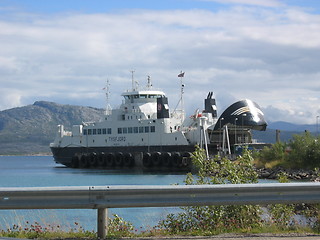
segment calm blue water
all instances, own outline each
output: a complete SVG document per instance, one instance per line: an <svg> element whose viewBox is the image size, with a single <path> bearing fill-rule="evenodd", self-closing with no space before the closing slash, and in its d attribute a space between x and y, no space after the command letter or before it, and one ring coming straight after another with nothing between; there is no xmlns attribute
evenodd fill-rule
<svg viewBox="0 0 320 240"><path fill-rule="evenodd" d="M77 169L67 168L62 165L56 164L51 156L0 156L0 187L32 187L55 186L92 186L115 185L158 185L182 183L186 175L179 173L174 174L133 172L129 171L124 172L111 170L93 169ZM97 210L1 210L0 229L6 229L16 224L25 226L27 221L30 223L38 222L44 225L59 225L67 230L74 227L74 222L79 223L85 230L96 230L96 218ZM171 212L177 212L180 208L130 208L126 209L109 209L109 215L116 214L133 223L137 230L146 229L157 224L159 220L164 219L167 214Z"/></svg>

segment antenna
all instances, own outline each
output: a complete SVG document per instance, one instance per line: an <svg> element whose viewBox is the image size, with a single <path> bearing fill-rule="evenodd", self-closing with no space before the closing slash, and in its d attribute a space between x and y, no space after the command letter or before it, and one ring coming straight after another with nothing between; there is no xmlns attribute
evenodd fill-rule
<svg viewBox="0 0 320 240"><path fill-rule="evenodd" d="M184 98L183 100L184 89L185 85L183 83L183 79L185 72L181 71L179 75L177 76L180 77L181 91L180 101L181 105L182 119L182 123L184 120Z"/></svg>
<svg viewBox="0 0 320 240"><path fill-rule="evenodd" d="M147 89L151 89L152 87L151 77L148 75L147 78Z"/></svg>
<svg viewBox="0 0 320 240"><path fill-rule="evenodd" d="M135 70L130 70L132 77L132 91L136 90L135 89L135 85L136 87L134 79L134 74Z"/></svg>
<svg viewBox="0 0 320 240"><path fill-rule="evenodd" d="M108 78L107 81L106 86L102 89L105 90L106 98L106 104L105 115L110 115L112 110L112 109L109 103L110 90L110 86Z"/></svg>

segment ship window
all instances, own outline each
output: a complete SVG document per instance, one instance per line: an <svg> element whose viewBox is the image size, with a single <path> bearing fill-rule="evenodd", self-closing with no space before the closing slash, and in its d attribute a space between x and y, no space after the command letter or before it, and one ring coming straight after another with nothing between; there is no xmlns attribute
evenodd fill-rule
<svg viewBox="0 0 320 240"><path fill-rule="evenodd" d="M138 133L138 127L134 127L134 133Z"/></svg>
<svg viewBox="0 0 320 240"><path fill-rule="evenodd" d="M92 129L88 129L88 135L92 135Z"/></svg>
<svg viewBox="0 0 320 240"><path fill-rule="evenodd" d="M127 132L127 128L126 127L122 129L123 133L126 134Z"/></svg>
<svg viewBox="0 0 320 240"><path fill-rule="evenodd" d="M145 128L145 132L148 133L149 131L149 126L146 126Z"/></svg>
<svg viewBox="0 0 320 240"><path fill-rule="evenodd" d="M122 134L122 128L118 128L118 134Z"/></svg>
<svg viewBox="0 0 320 240"><path fill-rule="evenodd" d="M102 130L102 134L106 135L104 134L108 133L106 132L106 128L103 128Z"/></svg>
<svg viewBox="0 0 320 240"><path fill-rule="evenodd" d="M83 129L83 135L87 135L87 129Z"/></svg>
<svg viewBox="0 0 320 240"><path fill-rule="evenodd" d="M147 98L147 95L140 95L140 98Z"/></svg>
<svg viewBox="0 0 320 240"><path fill-rule="evenodd" d="M122 120L125 120L125 115L122 115Z"/></svg>
<svg viewBox="0 0 320 240"><path fill-rule="evenodd" d="M143 133L144 131L144 127L139 127L139 133Z"/></svg>
<svg viewBox="0 0 320 240"><path fill-rule="evenodd" d="M132 127L128 127L128 133L133 133L133 128Z"/></svg>
<svg viewBox="0 0 320 240"><path fill-rule="evenodd" d="M112 129L110 128L107 129L107 134L111 134L112 133Z"/></svg>
<svg viewBox="0 0 320 240"><path fill-rule="evenodd" d="M100 135L102 134L102 129L97 129L97 134Z"/></svg>
<svg viewBox="0 0 320 240"><path fill-rule="evenodd" d="M155 132L155 126L151 126L150 129L151 132Z"/></svg>
<svg viewBox="0 0 320 240"><path fill-rule="evenodd" d="M93 129L92 132L93 135L96 135L97 133L97 129Z"/></svg>

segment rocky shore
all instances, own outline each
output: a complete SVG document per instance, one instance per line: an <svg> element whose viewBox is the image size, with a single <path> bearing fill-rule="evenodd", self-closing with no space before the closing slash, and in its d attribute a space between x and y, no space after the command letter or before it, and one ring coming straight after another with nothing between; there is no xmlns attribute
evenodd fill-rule
<svg viewBox="0 0 320 240"><path fill-rule="evenodd" d="M320 181L320 179L319 172L314 170L293 169L286 169L279 167L277 168L271 169L265 168L261 168L257 169L257 174L258 172L259 179L274 179L274 180L278 179L278 175L281 173L285 173L288 177L288 179L300 181L302 180L311 181L316 181L316 182Z"/></svg>

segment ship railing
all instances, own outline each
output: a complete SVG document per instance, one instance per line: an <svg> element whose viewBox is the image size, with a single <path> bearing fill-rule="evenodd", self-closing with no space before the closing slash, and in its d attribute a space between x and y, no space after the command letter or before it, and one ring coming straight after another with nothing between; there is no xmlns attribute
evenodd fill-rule
<svg viewBox="0 0 320 240"><path fill-rule="evenodd" d="M4 187L0 188L0 209L97 209L97 225L99 238L105 238L108 230L107 217L109 208L153 207L186 206L234 205L252 204L257 205L271 204L318 203L320 202L320 183L313 182L311 183L277 183L255 184L231 184L209 185L137 185L121 186L117 185L113 186L70 186L48 187Z"/></svg>

